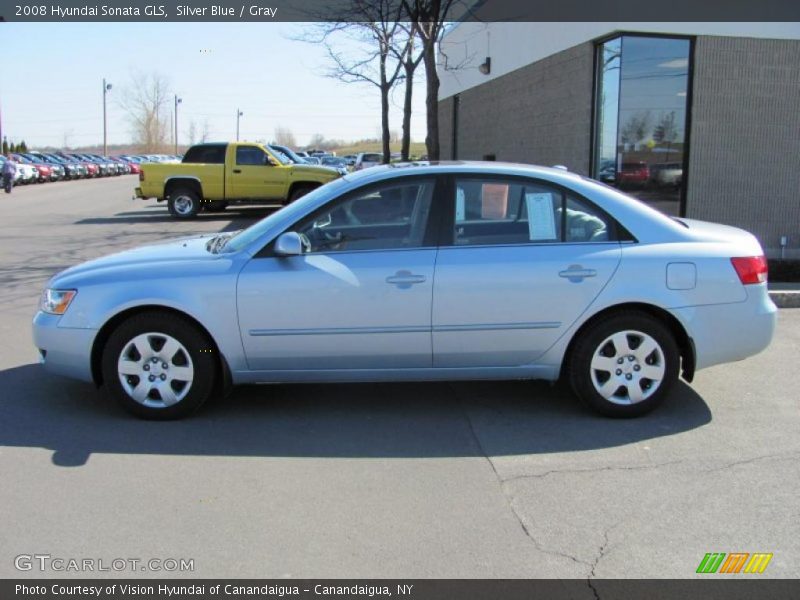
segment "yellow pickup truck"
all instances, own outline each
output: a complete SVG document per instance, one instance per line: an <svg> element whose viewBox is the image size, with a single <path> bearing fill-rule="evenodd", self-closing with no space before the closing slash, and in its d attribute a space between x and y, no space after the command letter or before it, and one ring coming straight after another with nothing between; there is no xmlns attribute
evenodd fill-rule
<svg viewBox="0 0 800 600"><path fill-rule="evenodd" d="M261 143L205 143L193 146L186 152L181 163L143 163L139 177L141 185L134 190L137 198L155 198L160 202L166 200L172 216L179 219L192 219L202 210L212 212L224 210L229 204L275 203L288 204L311 190L340 176L336 170L320 166L295 164L282 154L271 151Z"/></svg>

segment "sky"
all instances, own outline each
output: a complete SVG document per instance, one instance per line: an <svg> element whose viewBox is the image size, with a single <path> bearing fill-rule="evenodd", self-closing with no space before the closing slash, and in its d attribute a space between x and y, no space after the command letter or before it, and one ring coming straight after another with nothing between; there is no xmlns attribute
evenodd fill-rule
<svg viewBox="0 0 800 600"><path fill-rule="evenodd" d="M210 140L234 140L237 108L244 113L240 121L241 140L272 140L276 126L290 129L301 147L317 132L327 138L354 140L380 136L380 97L377 88L368 84L347 84L323 76L329 64L324 46L293 40L314 25L292 23L5 23L0 26L0 41L3 49L0 70L0 106L3 135L18 143L23 138L29 147L102 144L102 78L113 84L107 97L108 144L122 144L131 141L130 125L120 101L136 72L147 74L157 72L168 79L171 91L183 98L178 110L180 143L188 143L189 124L194 121L199 131L207 119ZM425 138L424 85L420 81L415 88L412 140L421 141ZM390 128L401 132L403 88L399 85L393 93Z"/></svg>

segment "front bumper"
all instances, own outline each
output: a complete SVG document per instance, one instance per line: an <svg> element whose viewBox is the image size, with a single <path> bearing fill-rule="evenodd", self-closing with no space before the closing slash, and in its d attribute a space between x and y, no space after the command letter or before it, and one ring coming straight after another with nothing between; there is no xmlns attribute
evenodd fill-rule
<svg viewBox="0 0 800 600"><path fill-rule="evenodd" d="M59 327L60 316L48 314L38 311L33 320L33 339L40 355L40 362L48 372L89 382L93 381L91 369L91 350L97 333L96 329L80 329Z"/></svg>

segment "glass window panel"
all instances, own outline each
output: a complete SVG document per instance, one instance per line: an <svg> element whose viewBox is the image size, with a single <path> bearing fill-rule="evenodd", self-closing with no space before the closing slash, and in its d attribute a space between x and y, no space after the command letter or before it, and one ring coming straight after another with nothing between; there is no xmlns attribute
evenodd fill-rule
<svg viewBox="0 0 800 600"><path fill-rule="evenodd" d="M596 178L630 193L667 214L679 214L683 180L687 107L690 41L683 39L635 36L624 36L600 45L598 53L597 143L594 173ZM616 128L613 157L611 149L612 132ZM619 92L613 92L615 83Z"/></svg>

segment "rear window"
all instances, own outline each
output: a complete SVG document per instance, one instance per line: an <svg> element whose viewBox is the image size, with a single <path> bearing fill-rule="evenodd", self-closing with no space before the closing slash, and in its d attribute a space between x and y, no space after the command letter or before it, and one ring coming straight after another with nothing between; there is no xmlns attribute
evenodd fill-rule
<svg viewBox="0 0 800 600"><path fill-rule="evenodd" d="M212 145L203 145L195 146L189 149L184 156L182 162L185 163L224 164L225 160L226 144L214 144Z"/></svg>
<svg viewBox="0 0 800 600"><path fill-rule="evenodd" d="M362 158L362 163L363 161L376 162L381 162L382 158L382 155L378 154L364 154Z"/></svg>

